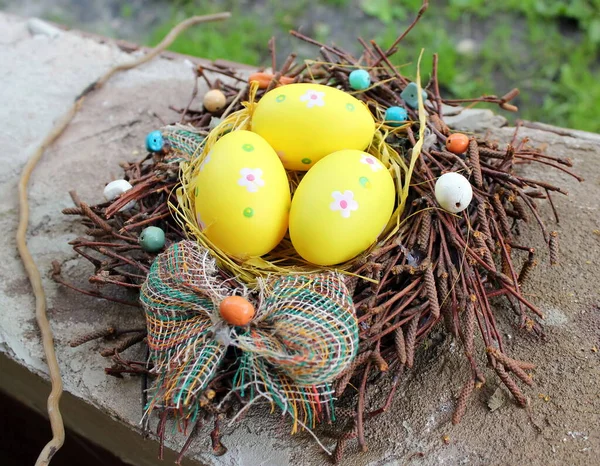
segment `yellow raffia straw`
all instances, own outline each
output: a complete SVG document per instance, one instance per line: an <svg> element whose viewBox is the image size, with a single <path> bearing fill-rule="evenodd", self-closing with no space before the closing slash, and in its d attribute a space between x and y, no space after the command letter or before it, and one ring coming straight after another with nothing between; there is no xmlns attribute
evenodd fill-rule
<svg viewBox="0 0 600 466"><path fill-rule="evenodd" d="M405 202L408 197L412 176L416 162L420 156L424 139L426 124L427 120L422 95L422 91L420 75L420 65L424 49L421 50L417 64L417 70L416 79L418 98L419 134L419 138L412 150L411 157L408 168L401 158L400 161L401 166L405 174L403 183L399 183L399 178L395 178L398 184L399 194L399 202L398 207L384 231L384 240L378 244L384 243L399 232L401 224L405 223L406 219L401 221L402 214L405 206Z"/></svg>
<svg viewBox="0 0 600 466"><path fill-rule="evenodd" d="M253 286L261 279L270 274L314 273L329 270L334 270L351 275L363 263L369 253L399 233L404 222L402 216L408 196L413 171L417 160L420 156L426 123L426 116L421 94L420 75L419 70L423 50L419 57L416 80L419 93L419 105L418 110L420 126L419 139L412 151L410 161L408 165L393 147L386 142L388 136L404 129L410 124L392 128L379 121L372 141L366 151L380 160L389 171L395 181L397 196L397 205L390 220L381 235L383 239L355 258L333 267L317 266L306 262L296 253L290 240L286 237L273 251L262 257L253 257L242 260L233 258L220 249L203 234L198 225L195 210L195 179L202 163L214 144L224 135L232 131L243 130L250 130L252 117L256 104L257 82L251 82L248 101L243 103L244 108L231 114L215 127L201 145L195 158L182 164L180 179L182 185L176 190L177 205L169 204L174 217L190 239L194 239L211 251L219 267L227 271L244 283ZM292 192L302 179L303 173L289 171L288 175Z"/></svg>

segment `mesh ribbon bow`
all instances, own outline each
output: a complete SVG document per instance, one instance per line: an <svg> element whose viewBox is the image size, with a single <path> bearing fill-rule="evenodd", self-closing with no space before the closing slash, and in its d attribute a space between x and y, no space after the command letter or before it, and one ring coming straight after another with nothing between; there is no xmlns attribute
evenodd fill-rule
<svg viewBox="0 0 600 466"><path fill-rule="evenodd" d="M146 314L150 354L156 379L151 389L147 413L156 407L172 409L185 420L193 420L199 412L199 398L217 373L229 347L234 347L239 363L232 385L243 396L249 395L250 401L264 397L293 417L295 431L298 423L310 427L325 416L333 417L333 391L330 384L350 363L356 355L358 346L358 328L352 300L341 275L333 272L304 275L292 274L268 278L260 283L256 315L247 327L231 327L219 315L219 305L224 298L237 292L247 294L245 287L233 287L230 280L224 280L208 250L191 241L181 241L156 258L142 287L140 298Z"/></svg>

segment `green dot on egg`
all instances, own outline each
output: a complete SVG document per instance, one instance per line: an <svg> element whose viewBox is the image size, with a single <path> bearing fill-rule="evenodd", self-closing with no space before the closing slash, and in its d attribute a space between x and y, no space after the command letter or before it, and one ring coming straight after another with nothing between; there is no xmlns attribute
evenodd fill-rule
<svg viewBox="0 0 600 466"><path fill-rule="evenodd" d="M304 164L309 165L312 163L311 159L307 158L304 158L300 161Z"/></svg>
<svg viewBox="0 0 600 466"><path fill-rule="evenodd" d="M367 188L367 189L370 188L371 184L368 178L363 176L359 178L359 183L360 183L362 187Z"/></svg>
<svg viewBox="0 0 600 466"><path fill-rule="evenodd" d="M194 189L194 196L197 197L198 197L199 192L199 188L197 185Z"/></svg>
<svg viewBox="0 0 600 466"><path fill-rule="evenodd" d="M254 213L254 210L250 207L248 207L244 209L243 214L245 217L249 218L253 217Z"/></svg>
<svg viewBox="0 0 600 466"><path fill-rule="evenodd" d="M355 106L351 103L347 103L346 105L346 109L351 112L353 112L355 110Z"/></svg>
<svg viewBox="0 0 600 466"><path fill-rule="evenodd" d="M280 103L284 101L285 101L286 97L285 95L281 94L277 96L275 100L276 100L276 102Z"/></svg>
<svg viewBox="0 0 600 466"><path fill-rule="evenodd" d="M254 146L251 144L244 144L242 147L243 150L247 152L252 152L254 150Z"/></svg>

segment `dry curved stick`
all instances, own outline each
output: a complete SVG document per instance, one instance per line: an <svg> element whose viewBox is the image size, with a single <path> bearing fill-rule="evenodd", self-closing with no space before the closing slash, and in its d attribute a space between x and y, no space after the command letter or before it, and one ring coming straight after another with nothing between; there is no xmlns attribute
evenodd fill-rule
<svg viewBox="0 0 600 466"><path fill-rule="evenodd" d="M175 26L161 42L146 55L130 62L113 67L96 81L86 88L77 98L75 102L44 139L24 166L18 186L19 196L19 222L16 236L17 248L33 290L36 303L36 317L42 336L43 347L48 365L52 388L47 403L48 412L53 436L41 452L36 462L36 466L48 465L54 455L63 445L65 436L63 420L59 408L59 402L62 391L62 381L54 347L53 336L46 312L47 304L40 273L27 246L26 236L29 220L28 183L35 168L46 150L64 131L73 119L80 108L86 95L90 92L103 86L110 77L117 72L131 69L151 60L170 46L179 34L191 26L201 23L228 19L231 13L225 12L211 15L191 17Z"/></svg>

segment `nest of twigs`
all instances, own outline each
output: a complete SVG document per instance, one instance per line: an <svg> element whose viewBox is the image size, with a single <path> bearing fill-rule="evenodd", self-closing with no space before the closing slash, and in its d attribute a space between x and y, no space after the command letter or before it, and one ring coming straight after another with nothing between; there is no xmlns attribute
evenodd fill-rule
<svg viewBox="0 0 600 466"><path fill-rule="evenodd" d="M472 371L457 399L452 422L459 423L474 387L486 381L474 355L476 332L481 336L490 365L521 407L528 402L518 384L533 384L526 370L533 366L506 355L490 298L503 296L513 308L522 328L539 336L543 332L535 317L543 317L539 309L521 294L521 286L538 260L534 248L521 245L515 234L518 228L538 227L549 250L549 263L557 263L557 233L546 226L538 211L538 202L552 202L551 193L567 194L559 187L522 176L515 169L519 163L540 163L570 174L571 161L551 157L515 138L505 147L483 138L471 137L467 152L461 156L447 151L444 144L451 131L443 121L442 104L455 106L465 102L490 102L508 110L517 110L508 102L519 93L515 90L500 98L493 96L456 100L442 99L437 80L437 58L434 54L434 67L426 89L427 135L414 170L399 232L378 244L349 270L356 275L350 282L360 329L360 355L335 383L338 397L355 376L358 389L357 406L338 417L347 422L346 433L340 437L333 456L335 461L341 460L345 443L354 437L364 447L364 421L386 409L367 410L365 398L376 372L398 373L413 366L416 347L442 319L448 332L461 341L466 363ZM88 235L71 241L74 250L94 265L90 289L82 290L62 280L58 266L53 274L57 281L92 296L138 307L134 295L130 301L115 298L110 289L117 287L138 291L156 254L144 252L137 243L141 230L152 224L165 230L168 245L186 237L168 206L177 203L174 192L179 182L179 165L170 161L168 148L160 154L149 154L141 160L122 163L124 176L134 187L113 202L89 206L73 195L76 207L63 210L65 214L78 216ZM317 82L352 92L369 106L377 118L377 109L402 104L399 95L410 81L389 60L401 38L386 52L375 43L362 42L365 51L358 60L339 48L327 46L294 32L295 36L319 47L322 60L298 63L292 54L280 69L274 66L274 78L267 89L258 90L257 99L286 76L297 82ZM180 113L180 123L194 126L199 133L208 135L213 118L222 118L239 109L249 95L250 85L231 68L215 66L197 68L198 79L204 79L211 88L220 88L228 98L228 106L221 114L172 108ZM442 174L450 171L463 173L472 183L475 198L467 210L453 215L438 207L434 193L435 180ZM231 387L230 372L216 377L209 387L217 398L201 402L206 416L215 416L215 429L211 436L216 454L225 451L219 439L219 420L242 409L245 400L234 398L223 410L215 411L215 402ZM121 358L120 353L134 344L144 344L145 331L133 329L102 354L113 359L109 374L148 373L148 366ZM419 119L416 111L408 108L411 124L388 137L386 142L408 161L419 136ZM370 70L373 86L360 94L349 89L348 74L356 65ZM119 329L107 328L73 341L73 347L95 338L114 336ZM230 85L217 78L211 81L203 71L226 77ZM134 210L119 211L132 200L138 204ZM159 436L164 432L165 413L159 425ZM388 406L397 386L393 383L388 398Z"/></svg>

